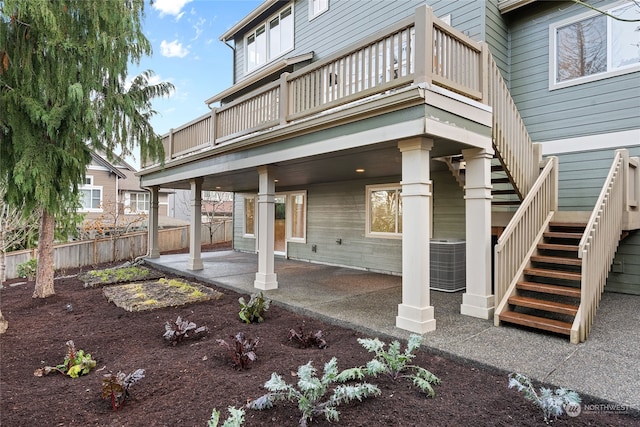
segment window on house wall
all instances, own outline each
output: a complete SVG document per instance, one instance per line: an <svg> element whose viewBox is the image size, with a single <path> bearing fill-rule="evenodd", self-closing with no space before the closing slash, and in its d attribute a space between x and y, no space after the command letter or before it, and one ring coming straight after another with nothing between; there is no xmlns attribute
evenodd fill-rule
<svg viewBox="0 0 640 427"><path fill-rule="evenodd" d="M245 237L249 236L251 237L255 236L255 221L256 213L255 196L244 197L244 228L243 233Z"/></svg>
<svg viewBox="0 0 640 427"><path fill-rule="evenodd" d="M550 25L550 89L556 89L640 70L640 31L638 31L638 22L624 22L596 12L591 13ZM624 19L640 19L640 7L634 3L625 2L604 10L610 15Z"/></svg>
<svg viewBox="0 0 640 427"><path fill-rule="evenodd" d="M329 0L309 0L309 20L311 20L325 12L329 10Z"/></svg>
<svg viewBox="0 0 640 427"><path fill-rule="evenodd" d="M259 25L245 37L246 47L247 71L251 71L273 60L294 48L294 31L293 6L289 5Z"/></svg>
<svg viewBox="0 0 640 427"><path fill-rule="evenodd" d="M129 210L133 213L148 213L150 209L150 193L130 193L130 199Z"/></svg>
<svg viewBox="0 0 640 427"><path fill-rule="evenodd" d="M367 228L366 233L367 237L402 238L402 211L401 188L400 184L390 184L388 185L372 185L366 187Z"/></svg>
<svg viewBox="0 0 640 427"><path fill-rule="evenodd" d="M305 241L306 237L306 192L294 192L288 194L287 205L289 211L287 216L291 218L289 224L290 229L287 234L290 241Z"/></svg>
<svg viewBox="0 0 640 427"><path fill-rule="evenodd" d="M101 212L102 198L102 186L94 186L94 176L86 176L84 184L79 188L81 196L81 201L80 199L81 206L80 210L88 212Z"/></svg>

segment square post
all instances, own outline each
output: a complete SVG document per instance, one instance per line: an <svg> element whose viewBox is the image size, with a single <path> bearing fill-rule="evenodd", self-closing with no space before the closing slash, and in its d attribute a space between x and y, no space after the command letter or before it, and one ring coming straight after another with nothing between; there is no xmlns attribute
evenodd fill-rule
<svg viewBox="0 0 640 427"><path fill-rule="evenodd" d="M466 291L463 295L461 307L461 314L484 319L489 319L493 317L495 306L491 280L491 255L492 251L491 240L491 189L491 162L494 152L476 148L461 150L466 164L465 206L466 220Z"/></svg>
<svg viewBox="0 0 640 427"><path fill-rule="evenodd" d="M398 142L398 147L402 154L402 303L398 305L398 314L396 318L396 326L412 332L423 333L435 330L436 326L434 315L434 309L430 304L430 253L431 207L430 154L433 142L430 138L418 137Z"/></svg>
<svg viewBox="0 0 640 427"><path fill-rule="evenodd" d="M278 289L277 277L274 271L275 213L275 193L274 168L267 166L258 166L259 180L258 205L258 271L255 278L254 287L263 290Z"/></svg>
<svg viewBox="0 0 640 427"><path fill-rule="evenodd" d="M149 258L159 258L160 254L158 242L158 229L159 191L158 186L154 186L149 189L150 193L150 210L148 220L148 236Z"/></svg>
<svg viewBox="0 0 640 427"><path fill-rule="evenodd" d="M191 192L190 190L190 238L189 240L190 244L189 259L187 269L190 270L200 270L204 269L201 257L201 221L202 213L201 209L202 187L203 178L190 179Z"/></svg>

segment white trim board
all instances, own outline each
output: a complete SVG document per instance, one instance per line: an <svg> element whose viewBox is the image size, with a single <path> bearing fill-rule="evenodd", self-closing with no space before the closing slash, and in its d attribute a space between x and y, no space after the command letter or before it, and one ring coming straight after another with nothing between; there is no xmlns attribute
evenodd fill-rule
<svg viewBox="0 0 640 427"><path fill-rule="evenodd" d="M626 131L602 134L584 136L580 137L541 142L543 155L563 154L573 152L590 151L602 149L614 149L640 145L640 129L635 129Z"/></svg>

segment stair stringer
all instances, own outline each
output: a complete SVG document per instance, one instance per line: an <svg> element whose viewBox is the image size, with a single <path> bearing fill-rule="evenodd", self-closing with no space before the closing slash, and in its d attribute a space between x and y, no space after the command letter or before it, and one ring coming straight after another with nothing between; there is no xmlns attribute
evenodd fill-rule
<svg viewBox="0 0 640 427"><path fill-rule="evenodd" d="M554 211L550 211L534 240L525 257L509 285L502 299L496 307L494 314L494 326L500 326L500 320L499 315L508 310L508 301L510 297L517 295L517 291L516 286L518 282L524 279L524 269L531 267L531 256L538 254L538 244L542 242L544 238L544 233L548 228L550 223L553 219L555 213Z"/></svg>

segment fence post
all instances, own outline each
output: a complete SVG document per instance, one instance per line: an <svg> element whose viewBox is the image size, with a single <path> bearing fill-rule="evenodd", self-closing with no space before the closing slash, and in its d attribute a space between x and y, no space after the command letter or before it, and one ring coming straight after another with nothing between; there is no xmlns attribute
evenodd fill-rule
<svg viewBox="0 0 640 427"><path fill-rule="evenodd" d="M174 130L172 127L169 131L169 145L168 150L169 158L167 159L171 160L173 157L174 152L173 148L173 144ZM165 154L165 160L166 158L166 152Z"/></svg>
<svg viewBox="0 0 640 427"><path fill-rule="evenodd" d="M482 97L481 102L484 104L489 104L489 88L490 60L489 62L490 52L488 46L484 41L481 46L480 59L480 81Z"/></svg>
<svg viewBox="0 0 640 427"><path fill-rule="evenodd" d="M288 72L283 72L280 77L279 100L279 118L281 126L287 124L287 118L289 110L289 103Z"/></svg>
<svg viewBox="0 0 640 427"><path fill-rule="evenodd" d="M211 117L210 134L210 145L213 146L215 145L216 137L216 124L217 114L218 108L216 107L211 109L211 114L210 112Z"/></svg>
<svg viewBox="0 0 640 427"><path fill-rule="evenodd" d="M426 83L431 84L432 80L433 62L434 53L433 50L433 16L431 8L426 5L422 5L416 9L415 20L415 72L414 83Z"/></svg>

